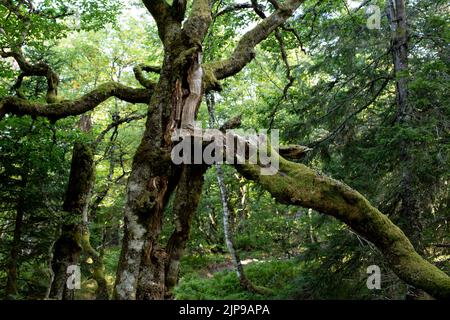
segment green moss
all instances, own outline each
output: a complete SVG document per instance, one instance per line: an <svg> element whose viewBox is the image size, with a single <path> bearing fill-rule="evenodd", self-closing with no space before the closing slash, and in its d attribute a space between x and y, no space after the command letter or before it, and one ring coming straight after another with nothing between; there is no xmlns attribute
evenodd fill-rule
<svg viewBox="0 0 450 320"><path fill-rule="evenodd" d="M258 165L247 164L237 167L245 177L252 179L258 182L280 202L311 208L328 215L334 216L348 225L359 234L376 245L398 276L406 282L424 290L437 298L445 298L450 296L450 278L443 272L419 256L404 233L384 215L374 207L359 193L342 183L319 174L303 165L287 161L280 156L280 165L279 172L273 176L262 176Z"/></svg>
<svg viewBox="0 0 450 320"><path fill-rule="evenodd" d="M245 266L246 274L253 284L260 288L271 288L271 290L266 290L267 295L258 294L249 292L243 289L234 270L228 270L215 273L209 278L205 278L201 273L193 271L182 276L179 285L174 290L176 299L197 299L201 300L208 299L220 300L227 299L253 299L257 300L264 299L277 299L290 298L289 294L293 288L292 280L300 276L302 269L302 265L295 260L289 260L285 261L276 261L256 262ZM199 267L203 267L203 262ZM186 262L185 258L182 262Z"/></svg>

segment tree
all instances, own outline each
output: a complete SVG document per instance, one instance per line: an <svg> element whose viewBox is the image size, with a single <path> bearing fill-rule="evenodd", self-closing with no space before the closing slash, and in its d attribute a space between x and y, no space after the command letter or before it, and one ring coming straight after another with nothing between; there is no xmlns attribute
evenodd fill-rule
<svg viewBox="0 0 450 320"><path fill-rule="evenodd" d="M15 46L1 55L14 58L26 75L47 77L47 103L31 102L20 96L8 96L0 100L0 119L7 114L39 116L55 121L65 117L82 114L96 107L102 102L113 96L132 103L149 103L147 120L141 142L133 160L132 170L128 182L125 210L125 231L115 287L115 299L162 299L169 290L166 286L169 271L172 275L174 269L166 266L176 265L179 254L171 254L172 247L182 247L185 237L166 248L161 248L159 241L163 222L163 212L172 193L177 191L177 201L184 203L191 198L198 199L201 188L187 189L187 184L197 184L202 178L199 170L188 165L176 166L171 160L171 154L174 144L171 138L175 129L184 129L189 132L194 128L196 116L204 93L213 90L220 90L220 81L237 74L255 57L255 47L283 25L303 2L303 0L269 1L272 6L263 19L241 37L230 56L222 60L202 63L203 43L212 23L211 4L209 0L194 0L188 10L188 1L175 0L170 4L163 0L142 1L155 20L164 51L163 66L136 68L136 76L143 88L132 88L113 82L102 85L77 99L69 101L59 101L55 98L57 79L47 66L35 66L30 69ZM418 255L403 232L356 191L337 181L321 175L303 165L288 161L271 150L272 154L280 159L280 172L270 177L260 175L261 166L248 164L237 166L244 176L258 182L280 201L314 209L337 218L374 243L383 253L393 269L401 279L439 298L449 297L450 291L450 278L444 273ZM151 81L142 76L142 70L159 73L158 82ZM195 211L198 201L191 201L189 211ZM27 23L20 12L16 12L17 20ZM181 231L175 230L174 235Z"/></svg>

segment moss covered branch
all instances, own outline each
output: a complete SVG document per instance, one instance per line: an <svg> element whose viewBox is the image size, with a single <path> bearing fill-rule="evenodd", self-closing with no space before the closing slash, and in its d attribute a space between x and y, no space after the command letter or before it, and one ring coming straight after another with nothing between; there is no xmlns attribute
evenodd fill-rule
<svg viewBox="0 0 450 320"><path fill-rule="evenodd" d="M288 18L291 17L294 12L304 0L289 0L279 5L278 9L274 11L271 15L264 19L252 29L243 35L231 56L227 59L220 61L210 63L206 67L211 69L216 79L220 80L234 75L244 68L255 56L255 47L264 40L278 27L285 23Z"/></svg>
<svg viewBox="0 0 450 320"><path fill-rule="evenodd" d="M366 198L343 183L322 175L304 165L288 161L277 154L279 158L279 171L274 175L265 176L260 174L261 170L260 166L248 164L237 166L239 172L249 179L256 181L282 203L311 208L320 212L334 217L343 222L359 234L373 243L383 254L393 271L405 282L423 290L437 298L446 299L450 298L450 277L445 273L421 257L414 249L412 245L401 229L394 225L388 217L372 206Z"/></svg>
<svg viewBox="0 0 450 320"><path fill-rule="evenodd" d="M0 56L4 58L12 58L16 61L19 66L21 73L18 78L13 88L18 91L22 84L23 78L33 76L39 76L47 78L47 90L46 101L49 103L55 102L58 92L59 76L47 63L41 62L34 64L28 62L22 52L21 48L19 48L8 52L0 52Z"/></svg>
<svg viewBox="0 0 450 320"><path fill-rule="evenodd" d="M153 90L156 84L152 81L146 78L143 72L151 72L159 74L161 72L161 68L156 66L152 66L141 64L134 66L133 70L136 80L144 87Z"/></svg>
<svg viewBox="0 0 450 320"><path fill-rule="evenodd" d="M312 151L312 149L305 146L297 145L289 145L285 146L280 146L279 150L279 154L283 157L287 159L293 160L300 159L304 158L309 151Z"/></svg>
<svg viewBox="0 0 450 320"><path fill-rule="evenodd" d="M116 97L124 101L131 103L149 103L152 93L150 89L131 88L115 82L109 82L102 85L78 99L63 101L56 103L49 104L29 101L18 97L6 97L0 100L0 120L7 114L12 114L20 116L25 115L29 115L35 117L45 117L53 121L63 118L82 114L93 109L111 97Z"/></svg>

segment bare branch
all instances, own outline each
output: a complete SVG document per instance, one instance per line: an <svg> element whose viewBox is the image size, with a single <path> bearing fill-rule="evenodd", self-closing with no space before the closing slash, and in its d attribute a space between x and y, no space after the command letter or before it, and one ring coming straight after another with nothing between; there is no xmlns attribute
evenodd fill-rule
<svg viewBox="0 0 450 320"><path fill-rule="evenodd" d="M214 14L214 19L218 17L235 11L239 11L245 9L252 9L253 7L254 6L250 3L237 3L224 8L224 9Z"/></svg>
<svg viewBox="0 0 450 320"><path fill-rule="evenodd" d="M107 133L112 129L114 129L121 125L125 123L130 123L130 122L142 119L146 117L146 114L139 114L137 115L132 115L122 118L120 118L109 124L97 137L94 143L95 148L101 141L102 141Z"/></svg>

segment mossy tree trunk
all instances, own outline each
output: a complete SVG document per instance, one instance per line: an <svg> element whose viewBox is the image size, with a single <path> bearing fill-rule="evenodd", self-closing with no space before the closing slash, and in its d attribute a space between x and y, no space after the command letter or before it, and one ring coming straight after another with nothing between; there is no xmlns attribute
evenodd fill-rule
<svg viewBox="0 0 450 320"><path fill-rule="evenodd" d="M160 37L164 46L164 60L159 80L154 89L150 104L145 131L139 147L135 155L127 188L127 200L125 208L125 226L122 250L116 277L115 297L119 299L164 299L166 286L166 266L170 258L167 251L160 246L159 241L163 220L163 212L171 193L175 190L180 179L181 169L171 162L172 136L175 129L193 129L195 117L203 94L203 70L201 64L202 49L201 44L211 22L210 5L208 0L194 1L191 16L183 23L185 6L170 7L165 1L143 1L156 21ZM171 267L169 262L169 273L172 274ZM168 279L169 287L173 281Z"/></svg>
<svg viewBox="0 0 450 320"><path fill-rule="evenodd" d="M91 246L90 242L90 238L89 225L85 221L82 225L81 244L83 254L92 259L92 278L96 281L97 285L96 294L96 300L109 300L109 294L107 284L104 273L103 256L99 253Z"/></svg>
<svg viewBox="0 0 450 320"><path fill-rule="evenodd" d="M190 233L192 221L197 209L200 199L204 180L203 175L207 167L204 165L185 165L182 170L181 177L176 190L173 209L173 216L175 228L170 238L166 247L167 257L167 261L165 267L165 298L169 299L173 297L172 290L178 282L180 265L180 260L184 253Z"/></svg>
<svg viewBox="0 0 450 320"><path fill-rule="evenodd" d="M66 283L68 278L67 269L70 265L79 265L79 259L83 248L82 244L83 227L82 218L87 209L94 180L94 162L92 150L89 144L82 142L76 142L73 148L69 183L67 189L63 206L63 210L67 215L68 222L63 225L61 229L61 235L54 244L54 248L52 266L54 277L51 287L50 294L50 299L58 299L71 300L74 296L74 291L68 289Z"/></svg>

